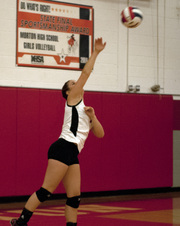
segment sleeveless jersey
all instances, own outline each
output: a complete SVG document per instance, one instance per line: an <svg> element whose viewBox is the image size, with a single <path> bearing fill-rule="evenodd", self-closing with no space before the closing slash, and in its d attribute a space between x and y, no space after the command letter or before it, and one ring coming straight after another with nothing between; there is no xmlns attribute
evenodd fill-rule
<svg viewBox="0 0 180 226"><path fill-rule="evenodd" d="M90 120L88 116L86 114L84 110L85 105L84 104L83 100L81 100L77 105L73 106L69 106L66 101L65 107L64 120L62 130L60 137L70 142L77 144L79 152L81 152L81 151L84 146L85 141L88 136L90 128L91 128L90 124Z"/></svg>

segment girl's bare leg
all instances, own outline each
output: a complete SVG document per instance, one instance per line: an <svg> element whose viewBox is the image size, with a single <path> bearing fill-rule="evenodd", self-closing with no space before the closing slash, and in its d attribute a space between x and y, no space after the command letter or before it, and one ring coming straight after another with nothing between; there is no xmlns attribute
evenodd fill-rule
<svg viewBox="0 0 180 226"><path fill-rule="evenodd" d="M49 191L51 193L55 192L54 191L61 181L66 173L68 169L68 167L67 165L63 163L53 159L49 159L47 168L44 180L42 187ZM36 193L33 193L26 203L25 208L32 212L39 206L40 202L38 198L37 197Z"/></svg>
<svg viewBox="0 0 180 226"><path fill-rule="evenodd" d="M63 184L65 188L67 195L68 199L69 198L77 196L80 196L80 189L81 179L80 172L80 168L79 164L75 164L70 166L69 167L66 174L63 179ZM70 222L75 223L77 222L77 208L69 207L71 206L66 205L65 208L65 212L66 222Z"/></svg>

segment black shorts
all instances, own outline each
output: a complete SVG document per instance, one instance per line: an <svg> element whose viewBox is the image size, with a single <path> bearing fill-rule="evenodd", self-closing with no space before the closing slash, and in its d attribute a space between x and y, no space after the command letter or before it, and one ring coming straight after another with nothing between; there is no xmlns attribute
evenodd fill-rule
<svg viewBox="0 0 180 226"><path fill-rule="evenodd" d="M69 166L69 165L78 164L79 164L78 156L79 152L76 144L69 142L61 138L60 138L50 146L48 153L48 159L54 159L64 163Z"/></svg>

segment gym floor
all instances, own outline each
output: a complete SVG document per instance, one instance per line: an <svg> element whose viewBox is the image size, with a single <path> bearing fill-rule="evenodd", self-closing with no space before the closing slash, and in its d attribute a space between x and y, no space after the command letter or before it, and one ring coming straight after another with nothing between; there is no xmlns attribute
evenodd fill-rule
<svg viewBox="0 0 180 226"><path fill-rule="evenodd" d="M148 194L132 194L128 195L108 196L98 197L82 198L78 213L78 226L115 226L113 225L129 226L180 226L180 190L175 192L154 193ZM55 200L50 200L45 202L34 212L33 216L29 222L27 226L56 226L65 225L64 209L65 199L57 199ZM0 203L0 226L10 225L9 223L10 219L14 218L18 218L25 203L23 202L16 202L12 203Z"/></svg>

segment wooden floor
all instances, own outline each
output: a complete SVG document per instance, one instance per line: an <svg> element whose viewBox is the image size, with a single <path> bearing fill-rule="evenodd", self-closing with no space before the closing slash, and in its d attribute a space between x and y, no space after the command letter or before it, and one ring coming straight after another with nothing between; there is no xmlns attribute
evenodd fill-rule
<svg viewBox="0 0 180 226"><path fill-rule="evenodd" d="M112 226L116 225L125 226L173 226L180 226L180 191L176 192L170 192L160 193L128 195L119 195L95 197L86 197L82 198L81 203L78 214L78 226ZM28 224L30 226L41 226L39 225L48 226L56 226L65 225L64 210L65 199L60 199L56 200L51 200L44 203L34 212L33 216ZM17 218L21 212L21 210L24 206L25 202L16 202L12 203L0 203L0 226L9 225L10 218Z"/></svg>

